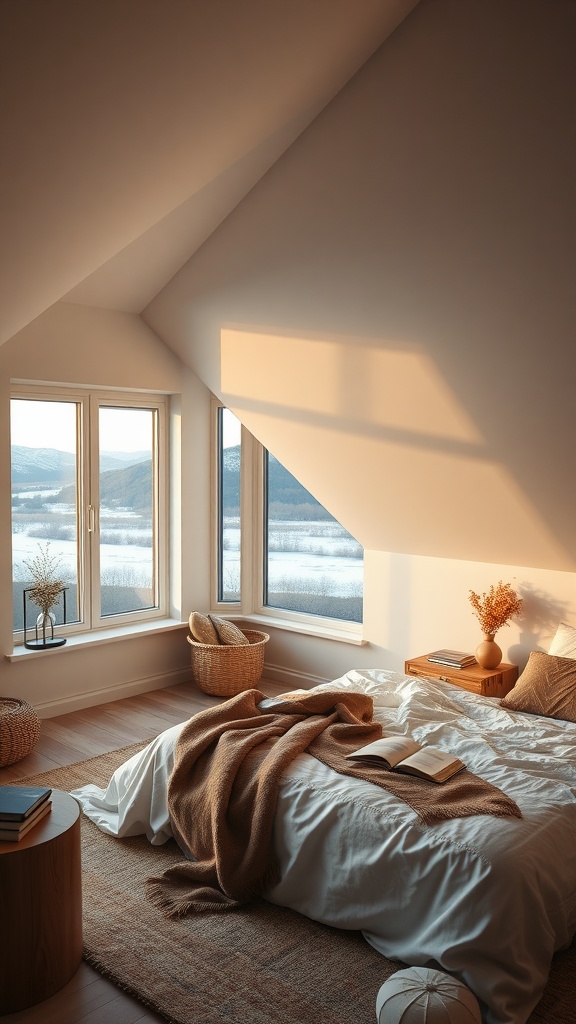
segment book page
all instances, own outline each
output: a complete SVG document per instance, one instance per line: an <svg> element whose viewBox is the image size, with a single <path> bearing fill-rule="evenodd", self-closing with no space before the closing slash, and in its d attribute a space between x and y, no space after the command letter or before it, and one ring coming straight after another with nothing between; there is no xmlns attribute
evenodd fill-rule
<svg viewBox="0 0 576 1024"><path fill-rule="evenodd" d="M459 759L450 754L433 747L421 747L418 751L402 760L401 770L415 769L422 773L431 777L441 776L447 778L446 772L452 765L456 771L463 766Z"/></svg>
<svg viewBox="0 0 576 1024"><path fill-rule="evenodd" d="M349 759L361 761L367 763L378 764L384 762L393 768L410 755L421 749L419 744L411 738L403 736L388 736L375 741L348 755Z"/></svg>

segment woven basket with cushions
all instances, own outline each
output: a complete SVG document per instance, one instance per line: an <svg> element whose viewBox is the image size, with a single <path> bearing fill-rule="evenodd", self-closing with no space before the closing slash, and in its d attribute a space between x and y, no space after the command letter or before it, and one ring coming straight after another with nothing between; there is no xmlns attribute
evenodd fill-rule
<svg viewBox="0 0 576 1024"><path fill-rule="evenodd" d="M261 678L264 666L264 648L269 639L269 634L254 630L242 630L233 623L218 616L192 612L189 618L190 634L187 638L191 648L192 673L194 681L203 692L213 695L229 697L256 686Z"/></svg>

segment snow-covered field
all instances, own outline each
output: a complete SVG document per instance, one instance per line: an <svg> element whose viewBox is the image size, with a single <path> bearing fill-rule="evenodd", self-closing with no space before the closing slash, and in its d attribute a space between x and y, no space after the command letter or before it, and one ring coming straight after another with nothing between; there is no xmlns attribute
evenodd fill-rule
<svg viewBox="0 0 576 1024"><path fill-rule="evenodd" d="M325 595L361 598L363 585L363 564L362 549L336 522L279 521L269 523L268 586L270 593ZM136 514L117 509L109 510L102 508L100 518L101 539L100 556L102 582L112 586L151 587L152 565L151 531ZM37 521L33 523L29 514L20 518L16 509L13 521L13 572L15 581L28 581L31 575L26 567L49 543L49 554L59 561L62 578L67 582L76 581L76 542L72 539L74 507L62 505L48 505L49 514L39 512ZM224 531L223 572L225 592L232 594L238 593L240 582L239 523L233 522ZM40 526L43 533L42 537L32 535Z"/></svg>
<svg viewBox="0 0 576 1024"><path fill-rule="evenodd" d="M278 521L269 523L268 586L270 592L316 594L340 597L361 597L363 588L363 560L361 547L336 523L323 521L305 522ZM236 524L224 530L224 545L223 560L226 590L238 592L240 580L240 528Z"/></svg>

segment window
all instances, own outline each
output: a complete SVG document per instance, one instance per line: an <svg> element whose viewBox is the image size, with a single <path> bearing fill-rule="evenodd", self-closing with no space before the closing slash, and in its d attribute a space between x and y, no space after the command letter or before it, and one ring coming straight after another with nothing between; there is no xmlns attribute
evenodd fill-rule
<svg viewBox="0 0 576 1024"><path fill-rule="evenodd" d="M14 632L23 632L25 613L27 629L35 623L39 608L24 601L23 593L32 583L31 567L44 559L54 567L54 575L66 585L66 631L84 631L163 615L166 589L165 442L165 400L157 397L29 388L14 389L11 401L12 522ZM54 610L58 624L63 621L63 599Z"/></svg>
<svg viewBox="0 0 576 1024"><path fill-rule="evenodd" d="M217 415L218 483L217 494L219 527L218 532L218 543L217 598L218 602L240 602L240 573L241 565L240 532L241 456L241 430L239 420L228 410L219 405Z"/></svg>
<svg viewBox="0 0 576 1024"><path fill-rule="evenodd" d="M320 504L276 458L256 441L229 410L216 403L216 482L215 505L217 511L216 603L229 605L231 611L263 613L277 617L313 617L356 623L362 622L363 590L363 549L335 518Z"/></svg>
<svg viewBox="0 0 576 1024"><path fill-rule="evenodd" d="M264 555L264 605L270 608L282 609L349 621L362 622L363 549L335 518L299 483L271 453L263 449L264 469L264 528L263 533Z"/></svg>

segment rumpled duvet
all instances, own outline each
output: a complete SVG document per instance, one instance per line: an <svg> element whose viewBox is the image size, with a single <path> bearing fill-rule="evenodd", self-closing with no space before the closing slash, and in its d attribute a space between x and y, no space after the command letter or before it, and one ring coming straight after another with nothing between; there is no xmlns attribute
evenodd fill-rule
<svg viewBox="0 0 576 1024"><path fill-rule="evenodd" d="M413 808L421 820L429 823L455 817L490 814L521 816L517 805L496 787L464 770L441 785L347 760L347 755L382 736L382 725L373 720L373 699L366 694L333 690L299 692L262 705L266 694L251 688L221 704L198 713L183 728L178 739L175 761L168 788L168 804L173 833L190 861L175 866L150 882L149 895L168 916L181 916L190 912L231 910L261 894L280 878L273 841L273 823L282 776L294 759L306 751L339 774L367 781L396 794Z"/></svg>
<svg viewBox="0 0 576 1024"><path fill-rule="evenodd" d="M447 683L376 669L352 672L317 688L367 693L374 701L374 714L386 733L406 734L457 754L474 774L487 779L519 803L523 818L486 816L452 819L425 826L413 809L395 795L362 780L338 775L310 754L299 754L283 773L274 819L273 838L280 880L265 892L266 899L332 926L361 931L374 949L405 964L439 967L467 984L481 1003L483 1024L525 1024L543 991L554 951L568 946L576 931L576 724L501 709L497 699L479 697ZM145 833L153 844L165 842L172 834L168 810L167 789L181 725L169 729L114 773L106 790L88 786L74 793L87 815L107 833L123 836Z"/></svg>

